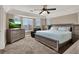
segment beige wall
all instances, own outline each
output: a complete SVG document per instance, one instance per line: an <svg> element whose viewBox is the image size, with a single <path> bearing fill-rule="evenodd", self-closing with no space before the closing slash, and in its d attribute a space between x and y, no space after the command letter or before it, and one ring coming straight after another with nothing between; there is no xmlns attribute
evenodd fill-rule
<svg viewBox="0 0 79 59"><path fill-rule="evenodd" d="M69 14L71 15L59 16L61 17L52 18L49 20L51 24L67 24L71 23L76 24L78 23L78 14Z"/></svg>
<svg viewBox="0 0 79 59"><path fill-rule="evenodd" d="M46 18L41 18L41 29L44 29L46 26L47 25Z"/></svg>
<svg viewBox="0 0 79 59"><path fill-rule="evenodd" d="M5 48L6 38L6 14L3 8L4 7L0 7L0 49L4 49Z"/></svg>
<svg viewBox="0 0 79 59"><path fill-rule="evenodd" d="M77 14L78 16L78 25L79 23L79 13Z"/></svg>

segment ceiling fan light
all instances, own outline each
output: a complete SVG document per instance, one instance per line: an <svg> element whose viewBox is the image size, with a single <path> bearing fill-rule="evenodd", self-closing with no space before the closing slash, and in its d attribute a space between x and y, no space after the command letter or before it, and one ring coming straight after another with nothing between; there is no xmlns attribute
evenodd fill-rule
<svg viewBox="0 0 79 59"><path fill-rule="evenodd" d="M48 15L49 14L51 13L47 11Z"/></svg>

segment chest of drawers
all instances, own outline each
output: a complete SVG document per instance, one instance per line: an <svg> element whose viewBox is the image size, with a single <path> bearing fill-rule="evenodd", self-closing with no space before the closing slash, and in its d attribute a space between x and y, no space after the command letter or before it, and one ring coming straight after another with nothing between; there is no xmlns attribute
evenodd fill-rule
<svg viewBox="0 0 79 59"><path fill-rule="evenodd" d="M7 39L7 43L12 43L25 37L25 30L23 29L7 29L6 34Z"/></svg>

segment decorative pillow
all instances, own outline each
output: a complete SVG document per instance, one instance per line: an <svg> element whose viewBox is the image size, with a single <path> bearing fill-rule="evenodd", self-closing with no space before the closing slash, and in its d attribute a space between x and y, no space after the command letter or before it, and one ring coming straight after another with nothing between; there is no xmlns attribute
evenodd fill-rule
<svg viewBox="0 0 79 59"><path fill-rule="evenodd" d="M58 31L70 31L70 27L60 27L59 26Z"/></svg>
<svg viewBox="0 0 79 59"><path fill-rule="evenodd" d="M56 30L59 28L57 27L51 27L50 30L53 30L51 31Z"/></svg>

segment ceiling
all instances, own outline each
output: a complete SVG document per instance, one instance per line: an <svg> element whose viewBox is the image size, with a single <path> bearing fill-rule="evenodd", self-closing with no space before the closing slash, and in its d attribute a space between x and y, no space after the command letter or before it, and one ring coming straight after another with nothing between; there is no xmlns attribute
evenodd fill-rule
<svg viewBox="0 0 79 59"><path fill-rule="evenodd" d="M62 15L68 15L68 14L78 13L79 12L79 5L47 5L47 8L56 8L56 10L55 11L49 11L50 12L50 14L48 14L45 12L41 14L42 16L46 16L46 17L58 17L58 16L62 16ZM6 12L9 12L10 11L13 12L13 10L19 10L19 11L27 12L34 15L39 15L40 10L36 11L36 9L42 9L43 8L43 5L6 5L4 7L6 11ZM11 10L12 10L12 11Z"/></svg>

